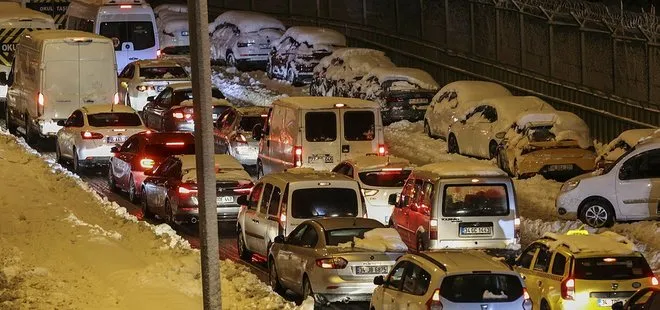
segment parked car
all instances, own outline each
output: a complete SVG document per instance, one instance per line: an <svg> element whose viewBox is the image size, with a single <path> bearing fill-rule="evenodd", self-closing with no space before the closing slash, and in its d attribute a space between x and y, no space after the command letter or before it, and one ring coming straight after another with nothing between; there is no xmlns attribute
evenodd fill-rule
<svg viewBox="0 0 660 310"><path fill-rule="evenodd" d="M334 30L316 27L299 26L295 26L288 29L279 40L273 41L266 72L270 78L284 79L294 85L310 84L314 69L321 59L331 54L335 49L346 46L346 38L340 33Z"/></svg>
<svg viewBox="0 0 660 310"><path fill-rule="evenodd" d="M58 121L58 125L63 127L57 132L56 151L56 160L59 164L70 160L74 172L78 173L84 168L108 164L110 159L113 155L110 149L115 145L123 143L132 135L147 130L136 111L127 106L111 104L97 104L93 105L87 105L75 110L67 119Z"/></svg>
<svg viewBox="0 0 660 310"><path fill-rule="evenodd" d="M651 136L655 136L660 137L660 131L656 129L647 128L645 129L635 129L627 130L620 134L620 135L605 146L598 155L596 159L596 164L598 168L604 168L615 162L618 158L640 142L641 140Z"/></svg>
<svg viewBox="0 0 660 310"><path fill-rule="evenodd" d="M119 97L122 103L132 107L138 111L142 111L147 102L149 97L155 96L166 88L169 84L182 82L191 80L189 76L182 66L173 61L167 60L139 60L127 64L123 71L119 75Z"/></svg>
<svg viewBox="0 0 660 310"><path fill-rule="evenodd" d="M612 305L612 310L643 310L660 309L660 287L647 287L639 290L625 302L619 301Z"/></svg>
<svg viewBox="0 0 660 310"><path fill-rule="evenodd" d="M170 156L152 170L145 170L146 179L142 182L141 191L142 211L145 218L152 218L154 214L172 224L187 223L197 224L199 217L199 207L197 193L196 156L192 155L178 155ZM238 213L240 207L237 202L237 198L250 192L253 185L250 176L236 159L226 154L220 154L214 156L215 166L217 217L218 221L236 221Z"/></svg>
<svg viewBox="0 0 660 310"><path fill-rule="evenodd" d="M374 310L395 309L426 310L431 309L456 310L475 309L533 310L533 306L528 289L519 275L502 262L494 259L480 251L445 251L423 252L407 254L399 259L389 275L376 277L373 282L379 286L373 292L370 308Z"/></svg>
<svg viewBox="0 0 660 310"><path fill-rule="evenodd" d="M305 298L313 297L318 305L325 305L336 302L370 301L375 286L373 282L374 275L387 275L402 252L380 251L353 245L354 238L366 238L365 234L386 230L382 224L375 220L350 217L334 217L309 220L302 223L285 238L281 236L276 237L268 258L270 284L277 293L289 289Z"/></svg>
<svg viewBox="0 0 660 310"><path fill-rule="evenodd" d="M154 12L158 29L159 46L160 48L157 53L157 58L178 61L189 61L190 53L189 27L187 5L163 4L154 8Z"/></svg>
<svg viewBox="0 0 660 310"><path fill-rule="evenodd" d="M514 176L522 178L540 174L547 178L566 180L589 171L593 171L595 167L594 160L596 156L589 130L585 122L573 113L561 111L553 112L524 112L520 114L499 145L497 153L497 162L499 167Z"/></svg>
<svg viewBox="0 0 660 310"><path fill-rule="evenodd" d="M142 114L147 127L157 131L194 131L194 115L192 82L170 84L155 97L151 97L147 98L148 102L144 107ZM225 98L223 93L218 89L213 86L212 91L213 120L216 121L223 112L232 106Z"/></svg>
<svg viewBox="0 0 660 310"><path fill-rule="evenodd" d="M449 128L447 141L448 153L457 153L481 158L492 159L497 155L498 146L508 130L516 120L517 115L524 112L536 112L555 111L550 105L541 99L531 96L507 96L509 97L492 98L483 100L475 104L474 107L457 116L458 121L451 124Z"/></svg>
<svg viewBox="0 0 660 310"><path fill-rule="evenodd" d="M610 231L603 232L599 234L590 234L585 230L576 230L563 234L546 232L541 239L534 242L525 249L514 264L514 270L520 273L525 281L533 304L541 309L605 309L617 302L628 299L638 289L651 286L658 287L658 281L643 255L634 249L634 244L622 236Z"/></svg>
<svg viewBox="0 0 660 310"><path fill-rule="evenodd" d="M607 168L573 178L564 183L559 194L556 199L557 212L561 218L570 219L577 218L590 226L595 227L611 226L616 221L624 221L654 219L660 218L660 208L656 207L660 199L660 192L658 188L660 181L660 138L651 138L639 143L628 151Z"/></svg>
<svg viewBox="0 0 660 310"><path fill-rule="evenodd" d="M111 157L108 172L108 180L109 188L114 191L122 190L128 192L129 198L131 202L138 202L140 197L140 191L143 181L146 177L144 171L151 169L157 166L166 158L172 155L195 154L194 136L190 133L179 132L173 133L160 133L146 131L134 135L130 137L120 146L111 147L111 151L115 157Z"/></svg>
<svg viewBox="0 0 660 310"><path fill-rule="evenodd" d="M326 96L353 97L352 92L353 83L359 80L372 69L376 67L393 67L395 66L389 58L381 51L364 48L340 48L335 50L332 54L321 59L319 63L314 69L311 83L310 84L310 95L315 96Z"/></svg>
<svg viewBox="0 0 660 310"><path fill-rule="evenodd" d="M268 61L271 43L279 39L285 31L284 25L278 20L270 16L256 12L240 11L227 11L217 17L214 22L209 24L209 33L211 36L211 60L217 62L222 62L241 70L251 67L260 69L264 69Z"/></svg>
<svg viewBox="0 0 660 310"><path fill-rule="evenodd" d="M441 162L427 165L414 169L405 184L399 198L394 194L390 196L389 203L394 205L390 226L395 228L409 248L420 251L430 249L483 249L494 255L508 257L515 256L520 248L520 220L517 215L517 205L513 182L505 172L487 163L475 162Z"/></svg>
<svg viewBox="0 0 660 310"><path fill-rule="evenodd" d="M358 184L356 181L339 174L314 170L307 168L294 168L283 172L270 174L260 179L256 184L249 195L239 198L240 209L237 224L237 245L239 256L246 261L255 253L267 258L268 251L276 236L286 236L305 220L324 217L351 217L360 218L365 216L366 212Z"/></svg>
<svg viewBox="0 0 660 310"><path fill-rule="evenodd" d="M449 126L457 120L457 116L464 110L473 106L472 102L477 102L484 99L500 97L511 96L511 92L502 86L496 83L483 81L456 81L446 85L439 90L433 98L428 109L426 110L424 120L424 132L431 137L437 137L446 138Z"/></svg>
<svg viewBox="0 0 660 310"><path fill-rule="evenodd" d="M393 206L388 203L390 194L400 193L413 168L412 164L408 160L391 156L360 156L355 158L346 160L338 164L332 171L342 174L354 179L359 182L366 204L368 217L380 221L384 224L389 224Z"/></svg>
<svg viewBox="0 0 660 310"><path fill-rule="evenodd" d="M251 106L253 107L240 107L236 108L232 107L225 110L219 117L215 124L214 133L214 137L216 153L226 153L231 155L240 161L243 165L252 166L256 165L259 151L259 140L253 137L252 132L256 126L263 126L267 120L269 108L265 107Z"/></svg>
<svg viewBox="0 0 660 310"><path fill-rule="evenodd" d="M385 125L402 120L408 120L412 122L424 119L425 112L438 88L437 82L426 72L422 70L414 68L392 67L376 67L358 81L353 86L353 96L379 103L382 111L383 121Z"/></svg>

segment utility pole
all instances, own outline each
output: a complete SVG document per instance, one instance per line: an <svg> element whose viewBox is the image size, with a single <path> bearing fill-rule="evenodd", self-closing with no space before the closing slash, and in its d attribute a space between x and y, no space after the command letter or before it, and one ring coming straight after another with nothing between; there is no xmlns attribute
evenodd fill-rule
<svg viewBox="0 0 660 310"><path fill-rule="evenodd" d="M199 232L201 244L201 260L203 304L205 310L216 310L221 309L221 295L219 263L218 232L216 201L216 188L214 154L213 123L212 117L210 51L209 45L207 0L188 0L188 12L189 17L191 62L194 108L194 127L196 159L196 169L198 190L199 216Z"/></svg>

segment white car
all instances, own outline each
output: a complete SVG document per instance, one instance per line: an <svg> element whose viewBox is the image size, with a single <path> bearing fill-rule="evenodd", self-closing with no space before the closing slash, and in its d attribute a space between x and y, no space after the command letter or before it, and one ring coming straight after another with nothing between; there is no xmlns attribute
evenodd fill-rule
<svg viewBox="0 0 660 310"><path fill-rule="evenodd" d="M332 171L338 173L346 175L358 181L365 199L368 217L379 221L386 225L390 224L390 218L392 214L393 206L388 203L389 195L400 193L406 180L412 171L413 167L408 160L391 156L360 156L355 158L344 161L337 165Z"/></svg>
<svg viewBox="0 0 660 310"><path fill-rule="evenodd" d="M248 107L231 107L227 109L221 114L216 122L214 130L214 136L216 153L226 153L231 155L244 165L249 166L256 166L259 149L259 140L254 138L252 133L255 126L259 125L263 126L268 116L269 107L253 106Z"/></svg>
<svg viewBox="0 0 660 310"><path fill-rule="evenodd" d="M119 98L122 103L133 108L138 111L142 111L147 102L149 97L155 96L165 89L169 84L182 82L190 80L189 74L182 66L175 62L170 60L139 60L128 64L120 74L118 78L119 87Z"/></svg>
<svg viewBox="0 0 660 310"><path fill-rule="evenodd" d="M462 115L457 117L458 121L451 124L449 128L447 141L449 153L456 153L489 159L494 158L497 154L498 147L508 130L515 122L518 115L524 112L547 112L555 110L548 103L536 97L530 96L510 96L482 100Z"/></svg>
<svg viewBox="0 0 660 310"><path fill-rule="evenodd" d="M464 251L446 250L434 252L421 252L407 254L398 259L397 263L387 276L378 276L374 278L374 284L378 285L372 295L370 309L375 310L392 310L397 309L420 310L440 309L445 310L481 309L516 310L532 310L532 302L521 277L506 264L480 251L472 250Z"/></svg>
<svg viewBox="0 0 660 310"><path fill-rule="evenodd" d="M56 153L57 163L71 162L74 172L79 172L81 168L108 164L109 160L113 155L111 148L126 141L126 139L134 134L147 130L136 111L128 106L107 104L95 104L81 107L73 112L66 120L60 120L57 124L64 127L57 132Z"/></svg>
<svg viewBox="0 0 660 310"><path fill-rule="evenodd" d="M636 129L626 130L604 147L598 155L596 159L596 163L599 168L603 168L617 160L622 155L636 145L642 140L652 136L656 136L660 137L660 129L643 128L645 129Z"/></svg>
<svg viewBox="0 0 660 310"><path fill-rule="evenodd" d="M576 177L565 182L556 200L556 207L560 217L568 219L578 218L583 222L593 227L601 227L613 225L615 221L622 221L656 219L660 218L660 137L654 137L645 140L633 147L616 161L605 169Z"/></svg>

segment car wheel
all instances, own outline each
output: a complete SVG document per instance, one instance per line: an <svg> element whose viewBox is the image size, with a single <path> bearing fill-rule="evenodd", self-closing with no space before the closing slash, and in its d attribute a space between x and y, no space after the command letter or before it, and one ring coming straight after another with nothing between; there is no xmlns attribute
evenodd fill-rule
<svg viewBox="0 0 660 310"><path fill-rule="evenodd" d="M56 158L56 162L61 165L65 164L64 163L64 161L62 157L60 147L58 142L56 140L56 153L55 151Z"/></svg>
<svg viewBox="0 0 660 310"><path fill-rule="evenodd" d="M141 207L143 215L143 219L152 219L154 218L154 214L149 210L148 203L146 197L146 189L143 188L141 192L141 196L142 198L141 203Z"/></svg>
<svg viewBox="0 0 660 310"><path fill-rule="evenodd" d="M228 52L226 58L226 62L228 66L232 67L236 67L236 60L233 53L232 52Z"/></svg>
<svg viewBox="0 0 660 310"><path fill-rule="evenodd" d="M419 252L426 250L426 246L425 246L423 238L421 234L418 234L416 244L416 250Z"/></svg>
<svg viewBox="0 0 660 310"><path fill-rule="evenodd" d="M136 191L136 187L133 176L131 174L129 181L129 188L128 193L129 197L129 201L133 203L137 203L138 201L138 196Z"/></svg>
<svg viewBox="0 0 660 310"><path fill-rule="evenodd" d="M489 144L489 159L494 159L498 152L497 149L498 146L496 142L495 141L491 141Z"/></svg>
<svg viewBox="0 0 660 310"><path fill-rule="evenodd" d="M112 192L116 192L118 189L112 171L112 163L110 163L108 167L108 184L109 188Z"/></svg>
<svg viewBox="0 0 660 310"><path fill-rule="evenodd" d="M250 262L253 254L247 249L243 234L241 229L239 227L237 242L237 246L239 257L243 260Z"/></svg>
<svg viewBox="0 0 660 310"><path fill-rule="evenodd" d="M24 117L25 131L25 139L28 145L33 146L31 147L36 147L35 143L36 141L35 135L32 131L27 113Z"/></svg>
<svg viewBox="0 0 660 310"><path fill-rule="evenodd" d="M313 298L314 293L313 292L310 281L309 280L307 275L304 275L303 278L302 284L303 286L302 293L303 300L304 300L311 296Z"/></svg>
<svg viewBox="0 0 660 310"><path fill-rule="evenodd" d="M607 201L600 198L589 200L585 203L581 211L580 216L580 220L590 226L595 228L608 227L612 226L614 222L614 212L611 204Z"/></svg>
<svg viewBox="0 0 660 310"><path fill-rule="evenodd" d="M431 132L430 127L427 121L424 121L424 132L428 137L433 138L434 138L433 134Z"/></svg>
<svg viewBox="0 0 660 310"><path fill-rule="evenodd" d="M5 103L5 114L6 126L8 130L12 135L16 135L17 133L17 126L11 121L8 103Z"/></svg>
<svg viewBox="0 0 660 310"><path fill-rule="evenodd" d="M81 172L82 169L80 165L80 161L77 152L77 151L74 147L73 152L72 169L74 173L79 174L83 173Z"/></svg>
<svg viewBox="0 0 660 310"><path fill-rule="evenodd" d="M454 135L452 134L450 134L448 138L448 152L457 154L460 152L458 144L456 139Z"/></svg>
<svg viewBox="0 0 660 310"><path fill-rule="evenodd" d="M277 293L284 296L285 290L280 283L275 264L274 259L271 257L269 261L269 283L273 290Z"/></svg>
<svg viewBox="0 0 660 310"><path fill-rule="evenodd" d="M181 224L181 222L176 220L176 217L173 209L169 200L170 199L166 199L165 204L166 220L167 222L170 226L179 225Z"/></svg>

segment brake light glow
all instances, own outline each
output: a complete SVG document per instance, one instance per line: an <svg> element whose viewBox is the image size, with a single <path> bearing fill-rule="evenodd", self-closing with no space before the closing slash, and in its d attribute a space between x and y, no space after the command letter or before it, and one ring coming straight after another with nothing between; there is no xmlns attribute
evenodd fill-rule
<svg viewBox="0 0 660 310"><path fill-rule="evenodd" d="M38 95L38 99L37 101L40 106L44 106L45 103L45 99L43 94L39 92Z"/></svg>
<svg viewBox="0 0 660 310"><path fill-rule="evenodd" d="M151 169L154 167L155 163L156 162L152 159L146 158L140 160L140 166L143 168L147 169Z"/></svg>
<svg viewBox="0 0 660 310"><path fill-rule="evenodd" d="M263 118L265 118L269 116L266 114L263 114L259 115Z"/></svg>
<svg viewBox="0 0 660 310"><path fill-rule="evenodd" d="M657 276L656 278L655 276L651 278L651 284L654 286L658 286L659 284L659 280L658 282Z"/></svg>
<svg viewBox="0 0 660 310"><path fill-rule="evenodd" d="M383 168L382 171L401 171L404 169L402 168Z"/></svg>
<svg viewBox="0 0 660 310"><path fill-rule="evenodd" d="M294 167L301 167L302 165L302 147L300 146L294 146L293 155L294 153Z"/></svg>
<svg viewBox="0 0 660 310"><path fill-rule="evenodd" d="M378 155L380 156L384 156L386 153L386 149L385 145L381 144L378 147Z"/></svg>
<svg viewBox="0 0 660 310"><path fill-rule="evenodd" d="M120 5L120 8L123 9L127 9L132 8L132 5Z"/></svg>
<svg viewBox="0 0 660 310"><path fill-rule="evenodd" d="M335 105L336 108L341 108L345 107L345 104L341 103L338 103L336 104Z"/></svg>
<svg viewBox="0 0 660 310"><path fill-rule="evenodd" d="M440 290L436 288L432 295L431 299L428 300L426 304L428 310L442 310L443 306L440 300Z"/></svg>
<svg viewBox="0 0 660 310"><path fill-rule="evenodd" d="M242 134L237 134L234 138L235 141L241 143L247 143L247 141L246 137Z"/></svg>
<svg viewBox="0 0 660 310"><path fill-rule="evenodd" d="M235 193L242 194L249 194L252 189L253 188L250 187L246 188L237 188L233 190Z"/></svg>
<svg viewBox="0 0 660 310"><path fill-rule="evenodd" d="M436 219L431 219L430 221L429 236L431 240L436 240L438 237L438 220Z"/></svg>
<svg viewBox="0 0 660 310"><path fill-rule="evenodd" d="M280 223L281 224L285 222L286 222L286 220L287 218L285 213L283 213L281 214L279 219Z"/></svg>
<svg viewBox="0 0 660 310"><path fill-rule="evenodd" d="M333 257L331 258L327 258L317 259L316 261L316 265L324 269L343 269L347 266L348 262L347 260L341 257Z"/></svg>
<svg viewBox="0 0 660 310"><path fill-rule="evenodd" d="M183 142L166 142L165 145L168 146L182 146L186 144Z"/></svg>
<svg viewBox="0 0 660 310"><path fill-rule="evenodd" d="M190 189L185 187L179 186L178 189L178 193L181 194L185 195L189 194L193 194L197 193L197 190L193 189Z"/></svg>
<svg viewBox="0 0 660 310"><path fill-rule="evenodd" d="M102 139L103 137L103 135L99 133L95 132L83 131L85 132L81 132L81 137L84 139Z"/></svg>
<svg viewBox="0 0 660 310"><path fill-rule="evenodd" d="M117 92L114 94L113 101L113 102L115 105L119 103L119 96Z"/></svg>
<svg viewBox="0 0 660 310"><path fill-rule="evenodd" d="M562 299L569 300L574 300L575 296L575 280L572 278L568 278L561 283L561 295Z"/></svg>

